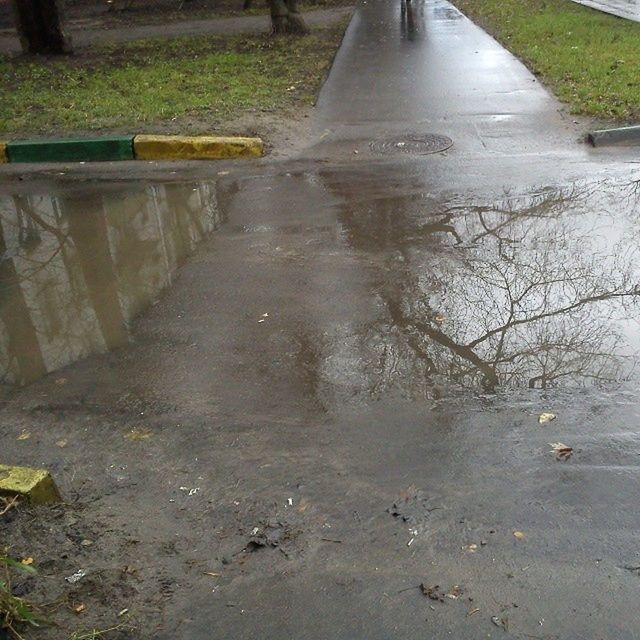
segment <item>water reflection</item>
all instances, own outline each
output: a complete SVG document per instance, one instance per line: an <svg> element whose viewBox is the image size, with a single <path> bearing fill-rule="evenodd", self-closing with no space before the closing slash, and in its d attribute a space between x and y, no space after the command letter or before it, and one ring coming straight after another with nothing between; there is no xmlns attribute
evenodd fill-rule
<svg viewBox="0 0 640 640"><path fill-rule="evenodd" d="M366 393L376 396L394 387L410 395L437 396L445 386L491 390L501 387L547 388L562 385L604 384L630 377L636 363L639 264L637 185L615 186L609 191L600 184L575 185L558 189L540 188L525 194L507 194L486 202L455 200L443 203L428 195L418 194L403 198L375 195L367 201L354 197L349 184L327 174L327 185L342 196L345 203L338 216L349 246L379 256L379 278L374 290L385 310L384 317L360 329L361 379L367 381Z"/></svg>
<svg viewBox="0 0 640 640"><path fill-rule="evenodd" d="M400 24L402 37L410 41L414 41L420 39L424 31L424 4L419 0L401 0L400 9L401 19Z"/></svg>
<svg viewBox="0 0 640 640"><path fill-rule="evenodd" d="M158 294L170 284L176 269L201 239L220 222L212 185L205 184L183 185L151 186L136 192L95 194L72 197L16 196L0 199L0 373L3 382L24 384L91 353L105 351L127 342L130 321L157 298Z"/></svg>

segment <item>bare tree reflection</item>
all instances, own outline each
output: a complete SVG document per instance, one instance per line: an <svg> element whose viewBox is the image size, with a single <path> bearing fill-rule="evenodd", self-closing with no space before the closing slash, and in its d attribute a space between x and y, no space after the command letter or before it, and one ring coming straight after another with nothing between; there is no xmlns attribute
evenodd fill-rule
<svg viewBox="0 0 640 640"><path fill-rule="evenodd" d="M626 372L620 325L636 313L639 292L636 268L639 247L627 233L615 233L598 219L599 185L583 185L562 189L539 189L524 195L506 194L495 202L484 204L462 202L429 210L415 198L370 201L350 206L340 217L353 247L385 249L386 257L377 292L387 311L387 318L368 327L363 337L372 394L378 394L392 386L429 395L437 385L453 381L456 385L494 390L502 385L546 388L563 383L604 383L619 379Z"/></svg>

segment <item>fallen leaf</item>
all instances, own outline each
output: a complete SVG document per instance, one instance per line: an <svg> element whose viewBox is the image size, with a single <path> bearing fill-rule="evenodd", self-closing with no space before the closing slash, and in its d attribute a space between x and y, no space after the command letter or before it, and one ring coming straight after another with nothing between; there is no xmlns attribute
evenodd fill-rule
<svg viewBox="0 0 640 640"><path fill-rule="evenodd" d="M80 614L81 613L86 609L86 605L83 603L82 603L75 607L74 606L74 611L76 614Z"/></svg>
<svg viewBox="0 0 640 640"><path fill-rule="evenodd" d="M123 609L117 614L118 617L122 617L124 615L128 613L129 609L127 608Z"/></svg>
<svg viewBox="0 0 640 640"><path fill-rule="evenodd" d="M88 539L84 539L80 542L81 546L87 547L93 545L93 541Z"/></svg>
<svg viewBox="0 0 640 640"><path fill-rule="evenodd" d="M31 557L26 557L21 560L21 564L27 566L32 565L33 563L33 558Z"/></svg>
<svg viewBox="0 0 640 640"><path fill-rule="evenodd" d="M525 534L521 531L514 531L513 534L517 539L523 539L525 538Z"/></svg>
<svg viewBox="0 0 640 640"><path fill-rule="evenodd" d="M554 453L558 459L562 460L566 460L571 456L573 452L573 448L567 445L560 442L555 443L549 443L552 448L551 453Z"/></svg>
<svg viewBox="0 0 640 640"><path fill-rule="evenodd" d="M480 611L480 610L481 609L476 607L468 611L466 615L467 617L471 617L472 616Z"/></svg>
<svg viewBox="0 0 640 640"><path fill-rule="evenodd" d="M434 319L437 323L441 323L445 321L446 320L446 316L442 314L437 314Z"/></svg>
<svg viewBox="0 0 640 640"><path fill-rule="evenodd" d="M29 431L23 430L17 438L17 440L21 441L29 439L31 437L31 433Z"/></svg>
<svg viewBox="0 0 640 640"><path fill-rule="evenodd" d="M141 428L135 428L128 432L124 437L129 440L134 441L138 441L147 440L151 438L153 434L152 430Z"/></svg>
<svg viewBox="0 0 640 640"><path fill-rule="evenodd" d="M557 417L555 414L551 413L543 413L539 415L538 420L539 424L544 424L548 423L552 421Z"/></svg>
<svg viewBox="0 0 640 640"><path fill-rule="evenodd" d="M65 378L59 378L55 380L55 384L59 386L65 385L67 383L67 379Z"/></svg>
<svg viewBox="0 0 640 640"><path fill-rule="evenodd" d="M463 550L468 551L472 553L474 553L477 551L478 547L478 545L474 543L471 544L467 545L466 545L462 547Z"/></svg>
<svg viewBox="0 0 640 640"><path fill-rule="evenodd" d="M64 448L67 446L68 442L66 439L63 439L58 441L54 444L60 448Z"/></svg>

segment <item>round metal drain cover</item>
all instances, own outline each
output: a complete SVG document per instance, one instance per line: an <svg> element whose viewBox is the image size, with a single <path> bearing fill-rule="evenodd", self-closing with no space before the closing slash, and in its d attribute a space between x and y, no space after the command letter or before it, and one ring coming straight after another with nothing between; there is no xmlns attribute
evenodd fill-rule
<svg viewBox="0 0 640 640"><path fill-rule="evenodd" d="M373 152L381 154L405 153L408 154L431 154L441 152L446 150L452 146L453 142L449 137L443 135L426 133L428 134L406 134L381 140L374 141L370 144L370 148Z"/></svg>

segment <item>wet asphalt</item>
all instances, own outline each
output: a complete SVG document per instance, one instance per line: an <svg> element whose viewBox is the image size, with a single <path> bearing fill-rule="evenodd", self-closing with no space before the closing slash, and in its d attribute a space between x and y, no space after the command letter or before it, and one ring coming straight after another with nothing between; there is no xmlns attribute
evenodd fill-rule
<svg viewBox="0 0 640 640"><path fill-rule="evenodd" d="M104 551L86 559L98 570L121 539L134 539L144 592L165 585L161 607L140 606L141 638L223 639L603 638L640 638L636 601L640 583L637 499L640 491L637 382L639 202L636 153L631 149L591 150L579 141L586 125L568 115L522 65L447 2L365 2L359 4L318 104L310 148L291 160L216 167L216 176L153 181L148 174L116 182L98 179L58 181L53 174L18 185L6 177L0 204L4 259L0 313L4 377L2 458L51 467L64 493L77 495L104 528ZM446 151L427 155L428 133L446 137L454 143ZM574 450L564 461L550 451L560 441ZM544 425L537 421L543 411L558 416Z"/></svg>

